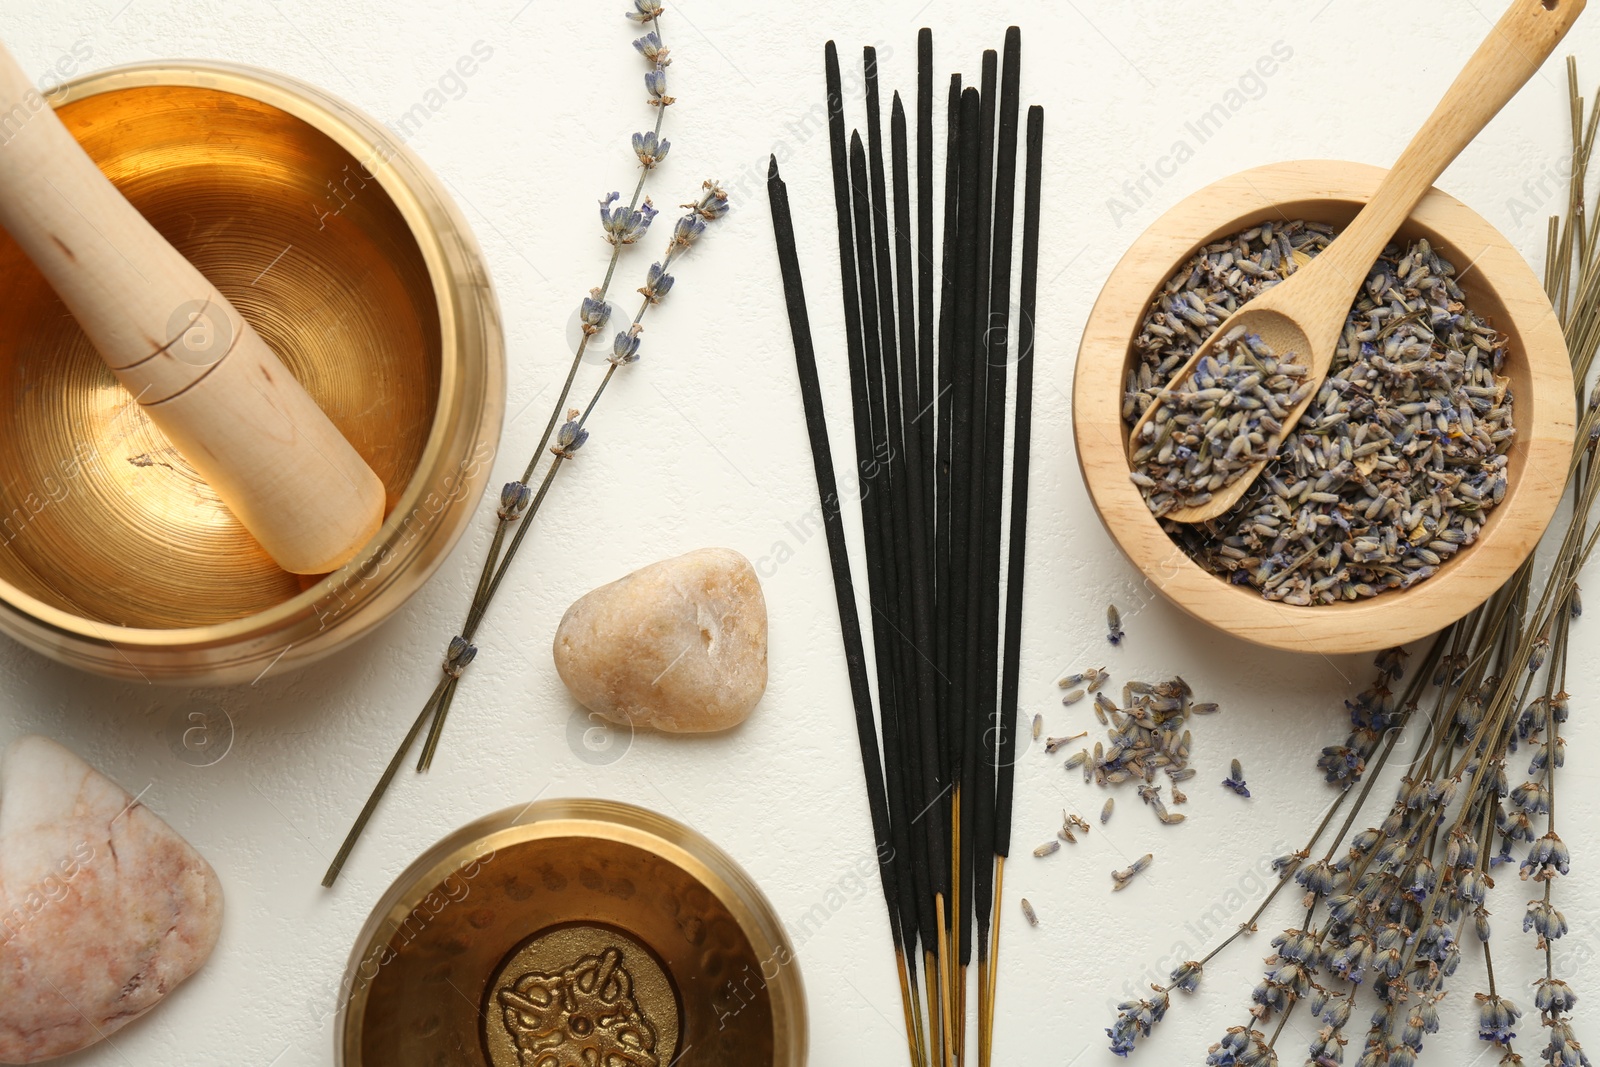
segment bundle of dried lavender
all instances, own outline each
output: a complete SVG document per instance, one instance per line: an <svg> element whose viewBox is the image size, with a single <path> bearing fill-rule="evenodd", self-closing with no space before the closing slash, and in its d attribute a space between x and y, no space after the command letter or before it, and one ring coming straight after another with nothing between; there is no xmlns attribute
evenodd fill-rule
<svg viewBox="0 0 1600 1067"><path fill-rule="evenodd" d="M1565 762L1560 729L1568 714L1567 670L1569 630L1581 611L1575 579L1600 539L1591 517L1600 489L1600 387L1583 399L1600 338L1600 244L1587 226L1586 168L1600 128L1600 108L1585 110L1569 59L1574 155L1566 221L1550 220L1546 284L1566 330L1582 414L1568 481L1574 508L1543 583L1531 558L1491 601L1439 635L1398 700L1393 687L1405 677L1401 650L1379 655L1377 683L1349 703L1353 731L1343 743L1324 748L1317 765L1341 793L1303 849L1277 860L1280 880L1246 924L1201 959L1184 963L1148 998L1123 1004L1109 1033L1112 1051L1124 1056L1166 1015L1174 989L1194 992L1206 963L1254 926L1274 898L1291 882L1302 889L1303 920L1274 939L1267 972L1253 992L1249 1017L1210 1048L1207 1065L1277 1065L1284 1024L1304 1003L1320 1023L1305 1060L1310 1067L1342 1065L1347 1043L1359 1039L1358 1067L1412 1067L1439 1022L1438 1006L1462 960L1461 940L1481 942L1486 991L1477 993L1479 1035L1508 1066L1525 1063L1514 1044L1524 1009L1500 992L1495 980L1487 896L1492 870L1511 867L1537 891L1521 921L1546 963L1531 1003L1545 1032L1539 1059L1553 1067L1589 1067L1569 1020L1577 996L1554 973L1555 944L1568 930L1555 890L1570 864L1569 850L1556 831L1556 772ZM1380 824L1349 836L1401 734L1410 723L1424 726L1423 744ZM1363 985L1377 1003L1364 1034L1348 1030ZM1527 780L1513 787L1519 750L1528 755ZM1328 836L1339 812L1347 810L1337 831Z"/></svg>
<svg viewBox="0 0 1600 1067"><path fill-rule="evenodd" d="M606 371L583 409L565 407L591 340L606 328L611 312L607 298L622 251L645 236L658 212L643 193L647 179L670 151L671 142L661 137L665 112L676 100L667 93L666 67L672 62L658 23L665 10L659 0L634 0L628 18L650 30L632 45L650 66L645 76L647 102L655 114L653 129L633 134L631 146L641 168L632 196L624 206L619 192L611 192L599 201L602 236L612 247L604 279L580 304L582 336L546 426L521 478L502 487L495 532L461 631L450 639L442 665L442 675L382 776L324 877L322 885L331 887L425 723L429 728L416 769L422 773L430 767L460 680L479 650L471 641L559 471L588 440L588 418L619 368L639 360L643 316L670 293L676 279L667 271L704 233L708 224L728 213L726 192L714 181L706 181L674 228L663 257L651 265L639 290L642 299L629 325L614 336ZM552 457L535 491L531 484L547 444ZM506 533L519 519L525 519L507 545Z"/></svg>

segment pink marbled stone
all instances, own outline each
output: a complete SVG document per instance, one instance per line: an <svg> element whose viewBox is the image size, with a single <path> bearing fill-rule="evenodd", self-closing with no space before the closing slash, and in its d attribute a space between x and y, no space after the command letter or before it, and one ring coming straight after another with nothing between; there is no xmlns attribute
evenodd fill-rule
<svg viewBox="0 0 1600 1067"><path fill-rule="evenodd" d="M99 1042L152 1008L204 963L218 939L222 912L221 889L213 869L184 839L116 784L63 747L37 735L15 740L0 758L0 1063L25 1064L60 1056Z"/></svg>

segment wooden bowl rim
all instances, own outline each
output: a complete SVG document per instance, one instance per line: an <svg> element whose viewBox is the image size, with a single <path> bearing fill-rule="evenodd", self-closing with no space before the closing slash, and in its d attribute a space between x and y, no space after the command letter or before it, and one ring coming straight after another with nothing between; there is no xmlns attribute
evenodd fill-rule
<svg viewBox="0 0 1600 1067"><path fill-rule="evenodd" d="M195 88L244 97L281 110L329 138L363 164L405 221L429 274L441 330L440 378L434 416L416 471L373 539L351 563L283 602L235 620L193 627L155 628L118 626L57 608L0 579L0 601L13 636L58 659L96 672L168 682L229 678L271 649L302 647L310 660L338 646L318 636L334 624L348 630L340 645L386 619L436 569L465 528L439 512L432 524L443 543L405 551L394 550L404 538L404 526L452 475L479 483L453 502L472 513L487 481L487 471L470 480L461 473L472 456L445 455L448 448L481 439L496 444L503 415L504 357L498 305L472 234L439 180L399 138L356 109L316 87L275 71L222 61L136 62L87 74L59 86L50 102L57 107L104 93L146 88ZM357 609L382 597L389 606L377 615ZM403 558L421 568L421 576L391 562ZM466 404L474 405L473 425L462 422Z"/></svg>
<svg viewBox="0 0 1600 1067"><path fill-rule="evenodd" d="M1491 290L1512 321L1493 324L1517 342L1512 357L1526 360L1533 389L1516 397L1517 449L1524 450L1523 468L1476 542L1433 576L1408 590L1391 590L1368 600L1302 608L1268 600L1250 587L1233 586L1197 565L1162 529L1129 479L1121 410L1127 356L1152 294L1201 245L1244 227L1250 217L1283 205L1311 200L1367 202L1386 173L1384 168L1342 161L1296 161L1262 166L1224 178L1192 194L1155 221L1129 248L1107 279L1084 327L1074 374L1073 425L1078 459L1091 500L1113 540L1151 585L1188 614L1222 631L1266 647L1299 652L1356 653L1402 644L1435 633L1479 606L1509 579L1538 542L1555 513L1566 484L1576 418L1570 362L1560 323L1530 266L1502 234L1467 205L1434 187L1420 202L1408 221L1459 249L1481 249L1468 265L1456 264L1467 287ZM1150 263L1166 264L1152 279Z"/></svg>

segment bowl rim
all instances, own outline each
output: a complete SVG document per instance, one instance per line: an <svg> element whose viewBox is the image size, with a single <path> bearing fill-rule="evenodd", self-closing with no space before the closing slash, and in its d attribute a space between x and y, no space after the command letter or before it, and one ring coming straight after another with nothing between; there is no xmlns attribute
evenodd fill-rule
<svg viewBox="0 0 1600 1067"><path fill-rule="evenodd" d="M110 650L132 670L120 671L114 661L92 662L78 652L68 661L95 670L144 675L139 654L200 650L204 663L186 665L179 676L154 678L159 681L192 681L197 673L214 677L261 656L261 647L283 643L283 654L329 625L318 608L337 602L344 613L342 592L360 577L363 600L370 601L394 584L407 567L384 567L392 543L453 468L440 467L470 375L463 366L462 334L475 304L483 320L488 404L483 405L478 437L496 448L503 412L493 398L503 390L504 350L497 305L478 248L456 207L443 195L442 184L397 135L346 102L309 83L268 69L218 60L141 61L86 73L54 89L49 100L56 109L104 93L143 88L197 88L244 97L281 110L327 136L356 159L392 201L418 247L433 287L441 336L439 390L429 434L412 477L377 532L352 561L291 598L264 610L232 620L200 626L163 628L121 626L59 609L0 578L0 605L26 628L45 631L44 647L56 647L60 637ZM465 529L459 523L426 564L430 575ZM322 626L294 642L283 640L286 627L322 620ZM341 644L383 620L369 617L362 626L351 626ZM468 511L474 511L488 478L485 472L471 498ZM416 579L401 600L423 584ZM218 651L237 651L232 659Z"/></svg>
<svg viewBox="0 0 1600 1067"><path fill-rule="evenodd" d="M597 798L548 798L510 807L480 818L442 838L406 867L377 900L356 939L341 984L334 1028L335 1062L342 1067L361 1065L362 1022L372 979L361 977L361 967L392 937L396 918L406 916L453 873L480 862L504 848L533 841L569 837L596 838L642 848L678 866L708 888L735 918L758 958L764 962L784 954L778 977L766 982L771 994L775 1067L801 1067L807 1060L809 1034L806 994L799 956L787 931L764 892L733 858L698 830L664 815L632 804Z"/></svg>
<svg viewBox="0 0 1600 1067"><path fill-rule="evenodd" d="M1531 396L1518 395L1518 448L1526 450L1522 469L1476 543L1437 574L1407 590L1392 590L1363 601L1299 607L1268 600L1251 589L1231 586L1193 561L1162 529L1129 478L1121 411L1127 355L1152 293L1201 245L1249 224L1245 220L1282 205L1320 199L1366 203L1387 172L1384 168L1342 161L1306 160L1265 165L1225 177L1195 192L1157 219L1129 248L1108 277L1085 324L1074 371L1072 417L1077 457L1091 501L1113 540L1153 587L1192 617L1256 644L1288 651L1352 654L1405 643L1439 631L1480 605L1508 580L1537 544L1554 515L1563 494L1575 431L1576 408L1570 362L1560 323L1531 267L1499 231L1465 204L1434 187L1411 213L1407 223L1436 233L1458 248L1481 249L1459 273L1476 275L1502 305L1518 334L1532 384Z"/></svg>

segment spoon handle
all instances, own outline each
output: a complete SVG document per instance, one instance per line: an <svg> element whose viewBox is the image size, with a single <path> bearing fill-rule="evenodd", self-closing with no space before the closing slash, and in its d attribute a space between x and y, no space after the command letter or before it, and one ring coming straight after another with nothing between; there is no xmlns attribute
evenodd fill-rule
<svg viewBox="0 0 1600 1067"><path fill-rule="evenodd" d="M1587 0L1515 0L1486 37L1384 180L1370 202L1338 239L1311 265L1345 278L1349 286L1329 285L1330 299L1328 313L1336 329L1348 311L1349 298L1416 204L1448 166L1542 66L1584 10Z"/></svg>

